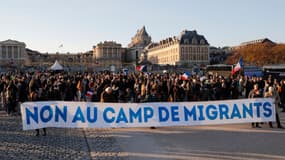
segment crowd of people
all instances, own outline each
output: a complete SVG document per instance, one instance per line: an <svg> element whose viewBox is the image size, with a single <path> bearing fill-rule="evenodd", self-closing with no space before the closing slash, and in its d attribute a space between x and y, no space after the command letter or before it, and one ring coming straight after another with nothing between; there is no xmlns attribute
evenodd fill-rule
<svg viewBox="0 0 285 160"><path fill-rule="evenodd" d="M244 98L267 97L270 95L275 97L277 105L285 111L285 80L280 80L269 78L238 76L234 77L230 76L226 77L216 75L204 76L198 76L194 75L187 78L186 80L182 78L182 74L174 73L133 73L131 74L103 72L93 73L62 73L40 72L34 73L6 73L1 75L0 84L1 101L3 106L6 110L8 115L16 114L19 104L28 101L80 101L103 102L135 103L152 102L171 102L194 101L222 100ZM260 127L257 123L254 127Z"/></svg>

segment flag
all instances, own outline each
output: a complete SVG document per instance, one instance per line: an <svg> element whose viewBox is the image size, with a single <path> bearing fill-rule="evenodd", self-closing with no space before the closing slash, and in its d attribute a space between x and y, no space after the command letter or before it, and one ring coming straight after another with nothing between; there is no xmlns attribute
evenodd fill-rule
<svg viewBox="0 0 285 160"><path fill-rule="evenodd" d="M190 73L188 72L184 72L182 76L181 77L182 80L186 80L190 77Z"/></svg>
<svg viewBox="0 0 285 160"><path fill-rule="evenodd" d="M86 96L88 97L92 97L93 93L92 91L87 91Z"/></svg>
<svg viewBox="0 0 285 160"><path fill-rule="evenodd" d="M243 65L243 59L242 56L239 60L239 61L233 69L231 74L233 75L241 69Z"/></svg>
<svg viewBox="0 0 285 160"><path fill-rule="evenodd" d="M136 69L138 71L143 72L147 72L147 66L145 65L139 65L141 66L137 66Z"/></svg>

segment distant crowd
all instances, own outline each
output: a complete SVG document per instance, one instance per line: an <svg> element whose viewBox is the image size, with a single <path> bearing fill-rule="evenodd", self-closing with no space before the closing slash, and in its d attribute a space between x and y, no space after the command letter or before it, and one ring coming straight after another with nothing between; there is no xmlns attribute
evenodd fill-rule
<svg viewBox="0 0 285 160"><path fill-rule="evenodd" d="M216 75L214 76L189 76L186 80L182 79L182 75L177 73L165 73L161 74L155 73L136 73L128 74L120 73L114 74L109 72L91 73L60 73L39 72L35 73L6 73L1 75L0 83L1 103L9 115L15 113L18 105L27 101L45 101L54 100L63 101L80 101L103 102L135 103L152 102L171 102L194 101L222 100L231 99L246 98L263 97L268 96L269 91L274 92L274 96L278 101L278 106L285 111L285 80L278 80L269 78L265 79L261 77L245 77L241 76L233 77L232 76L226 77Z"/></svg>

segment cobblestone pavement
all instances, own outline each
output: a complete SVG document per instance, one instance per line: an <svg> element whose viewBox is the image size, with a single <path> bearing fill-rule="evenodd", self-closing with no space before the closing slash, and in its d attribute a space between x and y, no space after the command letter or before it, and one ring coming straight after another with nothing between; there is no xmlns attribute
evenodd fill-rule
<svg viewBox="0 0 285 160"><path fill-rule="evenodd" d="M94 129L86 129L85 132L90 150L90 154L92 159L98 159L123 160L128 159L127 156L128 156L127 153L123 152L120 146L112 134L112 129L100 129L102 130Z"/></svg>
<svg viewBox="0 0 285 160"><path fill-rule="evenodd" d="M109 131L107 130L85 129L74 129L52 128L47 128L47 136L42 136L42 129L41 131L41 135L38 137L35 136L35 131L23 131L20 116L7 116L4 111L0 111L0 160L14 160L44 159L50 159L54 160L61 159L82 159L86 160L97 159L107 160L112 159L126 159L125 155L120 151L120 147L116 144L116 140L112 136L108 135Z"/></svg>

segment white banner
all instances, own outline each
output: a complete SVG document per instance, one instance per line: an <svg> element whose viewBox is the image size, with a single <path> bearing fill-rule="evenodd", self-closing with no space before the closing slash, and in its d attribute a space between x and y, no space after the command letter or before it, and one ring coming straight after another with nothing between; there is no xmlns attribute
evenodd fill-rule
<svg viewBox="0 0 285 160"><path fill-rule="evenodd" d="M50 127L77 128L111 128L125 127L176 126L211 125L209 124L231 124L238 123L261 122L275 121L275 106L272 99L268 98L259 98L257 99L247 99L218 101L196 102L181 102L141 103L99 103L77 102L54 101L36 102L26 102L21 105L21 109L23 129L26 130Z"/></svg>

